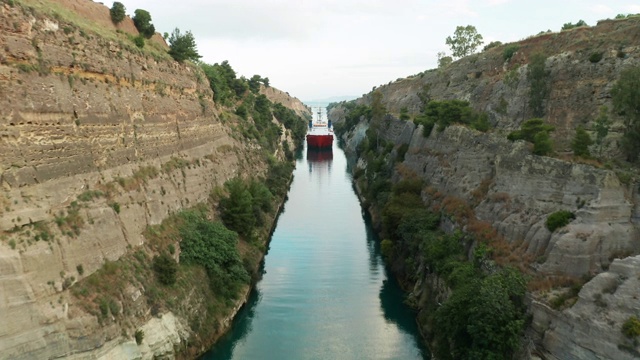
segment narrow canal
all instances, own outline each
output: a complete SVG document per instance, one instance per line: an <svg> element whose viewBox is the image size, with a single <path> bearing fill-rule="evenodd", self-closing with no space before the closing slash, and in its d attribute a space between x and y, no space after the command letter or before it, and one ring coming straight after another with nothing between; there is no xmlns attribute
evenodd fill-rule
<svg viewBox="0 0 640 360"><path fill-rule="evenodd" d="M248 303L235 320L231 331L202 358L208 360L221 359L429 359L428 351L422 347L415 321L415 314L403 304L403 294L385 268L380 253L378 240L361 208L353 187L344 152L335 145L332 152L304 152L297 162L291 189L273 235L263 266L264 276L258 283Z"/></svg>

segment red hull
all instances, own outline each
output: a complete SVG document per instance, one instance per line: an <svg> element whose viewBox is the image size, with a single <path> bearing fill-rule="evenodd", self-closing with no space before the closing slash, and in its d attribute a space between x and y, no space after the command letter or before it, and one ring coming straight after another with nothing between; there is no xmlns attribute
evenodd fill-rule
<svg viewBox="0 0 640 360"><path fill-rule="evenodd" d="M330 148L332 147L333 139L333 135L314 135L308 134L306 137L308 147L311 148Z"/></svg>

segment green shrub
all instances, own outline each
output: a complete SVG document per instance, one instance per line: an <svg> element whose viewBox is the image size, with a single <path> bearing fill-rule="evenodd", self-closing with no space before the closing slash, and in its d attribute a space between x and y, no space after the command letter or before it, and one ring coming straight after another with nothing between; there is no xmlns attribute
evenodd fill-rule
<svg viewBox="0 0 640 360"><path fill-rule="evenodd" d="M622 332L626 337L630 338L634 338L639 336L640 334L640 320L638 317L632 316L629 318L623 323L622 328Z"/></svg>
<svg viewBox="0 0 640 360"><path fill-rule="evenodd" d="M118 215L120 212L120 204L116 202L111 202L113 203L109 203L109 205Z"/></svg>
<svg viewBox="0 0 640 360"><path fill-rule="evenodd" d="M143 36L141 35L139 35L135 37L134 36L133 41L136 46L137 47L142 49L143 48L145 44L145 40Z"/></svg>
<svg viewBox="0 0 640 360"><path fill-rule="evenodd" d="M571 212L566 210L561 210L553 213L548 216L545 225L549 231L553 232L557 229L562 227L568 224L571 220L575 219L575 215Z"/></svg>
<svg viewBox="0 0 640 360"><path fill-rule="evenodd" d="M117 316L120 312L120 305L115 300L111 299L110 299L108 303L110 311L113 316Z"/></svg>
<svg viewBox="0 0 640 360"><path fill-rule="evenodd" d="M406 107L402 107L400 111L400 119L405 121L410 119L410 117L408 113L408 109Z"/></svg>
<svg viewBox="0 0 640 360"><path fill-rule="evenodd" d="M392 258L394 254L393 251L393 243L390 239L385 239L381 241L381 252L384 257L388 259Z"/></svg>
<svg viewBox="0 0 640 360"><path fill-rule="evenodd" d="M532 149L533 154L541 156L545 156L551 154L553 151L553 146L548 132L543 131L535 135L533 144L534 144L533 151Z"/></svg>
<svg viewBox="0 0 640 360"><path fill-rule="evenodd" d="M561 30L563 31L568 30L575 28L584 26L588 26L588 24L583 20L579 20L577 23L573 24L569 22L564 24Z"/></svg>
<svg viewBox="0 0 640 360"><path fill-rule="evenodd" d="M101 298L99 301L99 306L100 312L103 317L106 317L109 313L109 303L107 299L105 298Z"/></svg>
<svg viewBox="0 0 640 360"><path fill-rule="evenodd" d="M593 144L593 141L590 136L581 125L576 129L576 133L572 141L571 145L574 155L587 158L591 156L590 155L589 146Z"/></svg>
<svg viewBox="0 0 640 360"><path fill-rule="evenodd" d="M159 281L164 285L173 285L176 281L176 276L178 269L178 265L176 261L168 254L163 252L161 255L154 257L153 262L153 268Z"/></svg>
<svg viewBox="0 0 640 360"><path fill-rule="evenodd" d="M592 53L589 58L589 61L592 63L597 63L602 59L603 55L603 53L601 52L595 52L597 53Z"/></svg>
<svg viewBox="0 0 640 360"><path fill-rule="evenodd" d="M519 45L517 44L509 44L504 47L503 52L503 59L506 61L510 61L513 56L519 49Z"/></svg>
<svg viewBox="0 0 640 360"><path fill-rule="evenodd" d="M117 25L118 24L124 20L125 16L125 12L126 10L124 5L120 2L115 1L110 9L110 14L112 22Z"/></svg>
<svg viewBox="0 0 640 360"><path fill-rule="evenodd" d="M251 278L244 267L237 247L238 235L220 223L208 221L204 213L194 210L180 212L183 224L180 228L180 234L182 239L180 259L182 263L202 266L206 269L209 279L211 288L226 299L235 298L242 285L247 284Z"/></svg>
<svg viewBox="0 0 640 360"><path fill-rule="evenodd" d="M84 271L83 266L84 265L80 264L76 266L77 271L79 275L83 275Z"/></svg>
<svg viewBox="0 0 640 360"><path fill-rule="evenodd" d="M502 45L502 42L498 41L493 41L488 44L484 46L483 51L485 51L498 46Z"/></svg>
<svg viewBox="0 0 640 360"><path fill-rule="evenodd" d="M135 333L135 339L137 344L140 345L142 342L144 338L144 331L141 329L137 329Z"/></svg>
<svg viewBox="0 0 640 360"><path fill-rule="evenodd" d="M542 119L538 118L534 118L528 120L522 124L521 129L512 132L508 134L507 138L512 141L523 140L534 144L533 153L537 155L549 155L553 150L553 146L548 132L555 130L553 126L544 123Z"/></svg>

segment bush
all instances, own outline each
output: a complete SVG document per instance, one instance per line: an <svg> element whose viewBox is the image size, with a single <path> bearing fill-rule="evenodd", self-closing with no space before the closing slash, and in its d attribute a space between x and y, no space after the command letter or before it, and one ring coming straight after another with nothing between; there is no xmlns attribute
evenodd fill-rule
<svg viewBox="0 0 640 360"><path fill-rule="evenodd" d="M533 118L526 121L521 125L521 129L511 132L507 137L510 141L523 140L533 143L536 135L541 132L549 132L554 130L553 126L545 124L543 120L539 118Z"/></svg>
<svg viewBox="0 0 640 360"><path fill-rule="evenodd" d="M508 44L503 50L503 59L506 61L510 61L513 56L519 49L519 45L517 44Z"/></svg>
<svg viewBox="0 0 640 360"><path fill-rule="evenodd" d="M553 232L557 229L562 227L568 224L571 220L575 219L575 215L571 212L566 210L561 210L553 213L548 216L545 225L549 231Z"/></svg>
<svg viewBox="0 0 640 360"><path fill-rule="evenodd" d="M151 22L151 16L149 12L145 10L141 9L136 9L134 13L133 21L136 28L140 33L142 35L146 38L150 38L154 35L155 31L155 27Z"/></svg>
<svg viewBox="0 0 640 360"><path fill-rule="evenodd" d="M507 138L512 141L523 140L534 144L533 153L537 155L549 155L553 150L552 142L549 136L549 132L554 130L553 126L544 123L542 119L538 118L534 118L528 120L522 124L521 129L512 132L508 134Z"/></svg>
<svg viewBox="0 0 640 360"><path fill-rule="evenodd" d="M220 223L208 221L203 213L195 210L185 211L180 214L183 224L180 228L181 241L181 263L203 266L206 270L209 278L211 289L225 298L235 298L241 286L248 283L250 279L249 275L244 267L237 247L238 235Z"/></svg>
<svg viewBox="0 0 640 360"><path fill-rule="evenodd" d="M120 204L116 202L111 202L113 203L109 203L109 205L115 212L119 214L121 209L120 208Z"/></svg>
<svg viewBox="0 0 640 360"><path fill-rule="evenodd" d="M571 144L571 148L576 156L584 157L586 158L590 157L589 146L593 144L593 141L590 136L581 125L576 129L576 133L573 139Z"/></svg>
<svg viewBox="0 0 640 360"><path fill-rule="evenodd" d="M157 277L161 284L166 285L173 285L176 281L176 276L178 269L178 264L171 256L166 253L162 253L161 255L154 257L153 262L153 267Z"/></svg>
<svg viewBox="0 0 640 360"><path fill-rule="evenodd" d="M626 337L630 338L634 338L639 336L640 334L640 319L634 316L632 316L629 318L623 323L622 328L622 332Z"/></svg>
<svg viewBox="0 0 640 360"><path fill-rule="evenodd" d="M381 253L385 258L390 259L392 258L394 254L393 249L393 243L390 239L385 239L381 241Z"/></svg>
<svg viewBox="0 0 640 360"><path fill-rule="evenodd" d="M561 30L563 31L568 30L575 28L584 26L588 26L588 24L583 20L579 20L577 23L573 24L569 22L564 24Z"/></svg>
<svg viewBox="0 0 640 360"><path fill-rule="evenodd" d="M141 35L139 35L133 38L133 40L134 44L139 48L143 48L145 45L145 41L143 36Z"/></svg>
<svg viewBox="0 0 640 360"><path fill-rule="evenodd" d="M137 344L140 345L142 342L144 338L144 331L141 329L137 329L135 333L135 339Z"/></svg>
<svg viewBox="0 0 640 360"><path fill-rule="evenodd" d="M118 24L124 20L125 16L125 12L126 10L124 5L120 2L114 2L110 10L110 14L112 22L117 25Z"/></svg>
<svg viewBox="0 0 640 360"><path fill-rule="evenodd" d="M544 131L535 135L533 144L534 144L533 151L532 149L533 154L541 156L550 155L553 151L553 146L548 132Z"/></svg>
<svg viewBox="0 0 640 360"><path fill-rule="evenodd" d="M502 45L502 42L498 41L493 41L488 44L484 46L483 51L485 51L498 46Z"/></svg>
<svg viewBox="0 0 640 360"><path fill-rule="evenodd" d="M597 53L592 53L589 58L589 60L591 63L595 63L599 62L602 58L603 57L603 53L601 52L595 52Z"/></svg>

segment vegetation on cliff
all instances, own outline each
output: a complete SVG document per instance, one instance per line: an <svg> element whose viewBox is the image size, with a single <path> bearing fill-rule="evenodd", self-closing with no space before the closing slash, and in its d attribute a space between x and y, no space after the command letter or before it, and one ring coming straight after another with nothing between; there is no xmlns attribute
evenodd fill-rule
<svg viewBox="0 0 640 360"><path fill-rule="evenodd" d="M586 29L570 30L586 24L569 24L562 33L550 34L546 32L514 44L490 43L481 56L469 55L458 62L383 85L358 100L333 105L337 133L342 135L358 161L353 174L358 188L382 235L381 248L388 264L409 289L415 289L410 300L423 307L418 316L437 358L510 358L518 350L527 319L523 298L527 289L535 300L561 312L578 301L591 305L580 290L593 291L592 275L606 270L612 260L634 254L634 250L593 253L564 248L594 243L605 233L581 231L592 224L612 225L591 220L592 213L610 214L598 207L600 199L585 199L585 191L539 189L526 195L513 190L519 185L504 178L497 180L494 172L514 167L515 175L538 173L533 185L544 182L545 175L571 178L571 182L580 182L581 176L613 176L613 182L602 185L600 180L590 186L604 194L617 187L616 174L625 193L623 202L634 201L638 176L637 163L640 143L638 113L638 69L623 38L636 29L638 17L624 17L629 24L614 20L603 21L593 33ZM557 259L578 258L572 251L593 259L578 276L570 264L564 269ZM404 120L423 126L426 141L414 138ZM443 130L454 123L491 133L486 135L458 128L440 134L431 129ZM373 117L374 100L384 104L390 113L378 120ZM635 325L629 319L624 326L619 317L607 325L627 332ZM503 138L527 141L527 147L505 144ZM477 161L488 165L490 169L464 165L464 161ZM478 128L471 119L475 108L482 125ZM637 355L637 345L619 348ZM556 200L562 196L576 198L569 203ZM593 306L605 307L598 294ZM509 159L509 150L523 154ZM549 262L547 254L561 253ZM530 202L545 202L544 206L524 204ZM591 85L577 91L585 80ZM513 220L517 216L533 218L529 220ZM403 164L405 153L412 156ZM455 142L441 146L442 140ZM568 275L556 276L554 270ZM632 230L636 225L624 223ZM493 166L500 160L504 166ZM607 46L602 39L612 40Z"/></svg>
<svg viewBox="0 0 640 360"><path fill-rule="evenodd" d="M223 76L209 78L206 64L193 64L195 45L192 36L175 31L170 53L183 64L174 63L161 39L141 39L142 50L134 45L136 29L117 2L111 12L95 2L4 1L4 28L14 47L3 49L2 64L10 75L2 80L5 85L22 89L30 105L28 125L18 127L16 138L39 135L51 140L49 128L71 135L60 139L59 150L68 155L49 153L20 162L14 171L40 160L41 168L52 169L44 185L33 176L27 186L15 185L12 191L28 190L24 196L12 194L11 202L0 196L3 214L15 211L23 216L14 218L14 228L1 234L12 259L44 256L53 260L37 270L37 279L23 284L43 287L22 309L34 309L55 296L50 308L70 307L73 315L57 317L52 310L37 314L38 320L24 330L36 336L39 320L60 330L70 323L80 321L77 334L57 333L60 342L73 347L86 336L100 339L81 349L89 354L98 347L110 352L121 342L145 342L153 337L149 332L145 340L139 327L149 325L151 318L172 311L193 337L179 339L201 349L223 330L221 325L244 297L264 252L273 221L287 189L293 167L293 153L302 140L307 121L283 104L275 104L260 92L269 84L268 77L238 78L230 65L215 67ZM234 193L220 186L207 200L210 190L235 175L252 196L247 204L254 224L242 224L231 230L223 222L233 210L218 205L237 202ZM65 348L43 341L32 350L51 357L64 356ZM34 121L54 97L61 102L49 121ZM138 24L151 28L149 12L137 11ZM45 93L31 82L35 80L51 83L55 91ZM24 111L21 104L5 109L9 117ZM228 98L217 102L218 89L229 90ZM77 178L84 178L79 186L58 185ZM3 144L5 149L21 149L20 141ZM69 5L82 7L90 16L81 16ZM37 213L33 222L24 219L29 214ZM50 200L34 199L45 192ZM236 114L239 106L246 110L244 116ZM10 320L21 319L17 310ZM186 40L186 46L179 48L180 39Z"/></svg>
<svg viewBox="0 0 640 360"><path fill-rule="evenodd" d="M358 149L359 157L367 162L366 170L356 172L355 179L368 207L381 218L378 229L382 235L381 248L387 263L409 288L424 272L443 279L451 290L451 296L440 304L433 304L421 312L420 320L422 325L437 330L430 335L432 350L437 357L443 359L476 358L508 358L517 350L524 327L526 308L524 304L526 281L520 272L509 267L501 267L493 260L492 239L458 231L451 233L442 230L441 222L456 219L467 212L465 204L446 199L443 205L429 208L422 198L426 187L422 181L398 165L395 171L402 179L393 185L391 178L402 151L391 144L377 138L371 127Z"/></svg>

